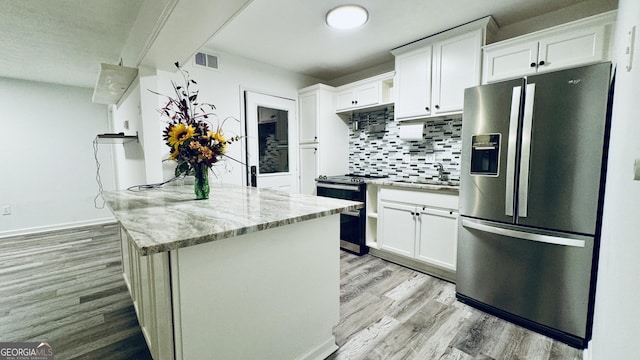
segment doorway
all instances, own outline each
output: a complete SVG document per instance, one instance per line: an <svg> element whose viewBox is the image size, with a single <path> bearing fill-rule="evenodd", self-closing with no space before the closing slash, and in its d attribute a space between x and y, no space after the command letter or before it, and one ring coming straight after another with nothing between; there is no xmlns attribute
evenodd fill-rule
<svg viewBox="0 0 640 360"><path fill-rule="evenodd" d="M298 167L297 155L298 147L296 105L295 100L249 91L245 91L245 98L247 162L247 185L263 188L271 188L291 192L298 190Z"/></svg>

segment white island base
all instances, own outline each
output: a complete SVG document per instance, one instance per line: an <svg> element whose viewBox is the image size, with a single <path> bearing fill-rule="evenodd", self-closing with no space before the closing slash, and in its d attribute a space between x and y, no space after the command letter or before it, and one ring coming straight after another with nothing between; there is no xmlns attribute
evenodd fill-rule
<svg viewBox="0 0 640 360"><path fill-rule="evenodd" d="M335 214L251 233L144 256L140 256L127 232L123 228L122 235L124 276L130 291L146 341L155 360L174 359L198 360L205 359L324 359L337 349L332 330L339 320L339 214Z"/></svg>

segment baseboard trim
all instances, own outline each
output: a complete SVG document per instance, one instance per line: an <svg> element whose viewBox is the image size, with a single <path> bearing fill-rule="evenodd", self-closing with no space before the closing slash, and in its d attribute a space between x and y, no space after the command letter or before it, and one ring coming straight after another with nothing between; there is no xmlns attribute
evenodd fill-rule
<svg viewBox="0 0 640 360"><path fill-rule="evenodd" d="M387 251L371 248L369 250L369 254L414 270L425 273L429 275L437 277L441 279L455 284L456 278L455 271L447 270L412 259L391 253Z"/></svg>
<svg viewBox="0 0 640 360"><path fill-rule="evenodd" d="M327 339L320 345L299 357L297 360L319 360L326 359L330 355L335 352L338 348L335 342L335 336L332 335L331 337Z"/></svg>
<svg viewBox="0 0 640 360"><path fill-rule="evenodd" d="M104 218L80 221L58 224L50 225L6 231L0 232L0 239L10 237L23 235L32 234L62 230L79 227L108 224L111 223L115 223L116 219L113 217Z"/></svg>

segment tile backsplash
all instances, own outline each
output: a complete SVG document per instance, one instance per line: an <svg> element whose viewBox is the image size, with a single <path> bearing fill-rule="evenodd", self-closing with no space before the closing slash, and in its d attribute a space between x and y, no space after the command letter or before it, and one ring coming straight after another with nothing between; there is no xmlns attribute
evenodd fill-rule
<svg viewBox="0 0 640 360"><path fill-rule="evenodd" d="M394 119L393 109L359 113L353 115L349 122L349 169L351 173L365 175L365 174L413 179L423 178L432 179L438 179L437 163L441 163L451 180L460 180L461 131L462 119L427 120L422 141L404 141L399 138L399 125ZM357 122L357 129L354 131L354 122Z"/></svg>

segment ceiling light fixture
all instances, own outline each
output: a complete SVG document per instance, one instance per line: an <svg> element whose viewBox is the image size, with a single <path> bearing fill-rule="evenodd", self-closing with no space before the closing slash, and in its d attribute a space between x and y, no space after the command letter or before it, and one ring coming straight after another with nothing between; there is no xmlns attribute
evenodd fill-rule
<svg viewBox="0 0 640 360"><path fill-rule="evenodd" d="M345 30L354 29L361 26L367 22L368 18L368 14L367 10L360 6L356 5L341 5L329 11L326 16L326 23L331 27L336 29Z"/></svg>

